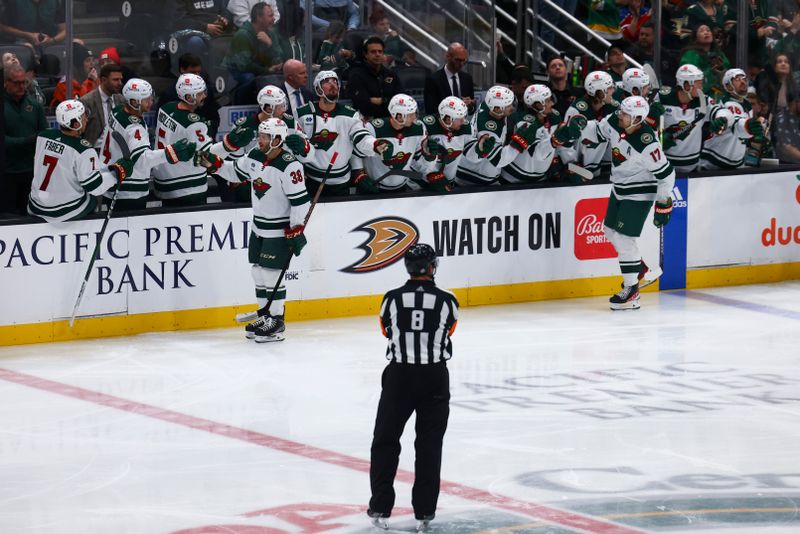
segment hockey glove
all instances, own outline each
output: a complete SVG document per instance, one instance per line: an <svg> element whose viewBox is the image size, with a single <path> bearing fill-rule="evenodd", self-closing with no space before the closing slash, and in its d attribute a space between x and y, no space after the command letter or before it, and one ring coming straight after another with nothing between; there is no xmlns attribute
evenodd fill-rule
<svg viewBox="0 0 800 534"><path fill-rule="evenodd" d="M673 136L670 132L663 132L663 138L662 147L665 152L676 146L675 140Z"/></svg>
<svg viewBox="0 0 800 534"><path fill-rule="evenodd" d="M193 142L189 143L186 139L182 139L164 148L168 162L172 164L189 161L192 159L196 151L196 144Z"/></svg>
<svg viewBox="0 0 800 534"><path fill-rule="evenodd" d="M764 138L764 130L763 125L759 119L755 118L751 118L746 121L744 125L747 132L751 134L752 138L757 141L762 141Z"/></svg>
<svg viewBox="0 0 800 534"><path fill-rule="evenodd" d="M382 161L386 162L392 159L393 153L393 148L392 144L388 141L384 139L376 139L373 145L373 149L375 153L381 157Z"/></svg>
<svg viewBox="0 0 800 534"><path fill-rule="evenodd" d="M442 172L438 172L434 173L430 173L426 175L426 178L429 188L434 191L440 193L445 193L451 191L453 187L452 183L447 181L445 174Z"/></svg>
<svg viewBox="0 0 800 534"><path fill-rule="evenodd" d="M115 172L117 176L118 182L122 183L127 177L131 175L134 165L134 163L131 159L121 158L109 166L110 170Z"/></svg>
<svg viewBox="0 0 800 534"><path fill-rule="evenodd" d="M354 174L352 181L359 193L367 194L378 193L379 189L374 180L367 175L366 171L360 170Z"/></svg>
<svg viewBox="0 0 800 534"><path fill-rule="evenodd" d="M426 142L426 150L424 153L425 159L431 161L435 160L439 156L447 154L447 149L441 144L433 138L428 138Z"/></svg>
<svg viewBox="0 0 800 534"><path fill-rule="evenodd" d="M581 131L571 123L562 125L559 127L551 138L553 147L557 148L561 146L570 146L580 137Z"/></svg>
<svg viewBox="0 0 800 534"><path fill-rule="evenodd" d="M214 154L208 151L197 152L195 159L195 164L203 167L207 169L209 173L214 173L222 166L223 160Z"/></svg>
<svg viewBox="0 0 800 534"><path fill-rule="evenodd" d="M724 132L724 131L728 126L727 120L722 117L718 117L713 119L709 122L709 126L710 130L713 134L718 135Z"/></svg>
<svg viewBox="0 0 800 534"><path fill-rule="evenodd" d="M491 152L494 148L497 141L493 135L485 134L479 138L475 146L476 153L482 158L486 158Z"/></svg>
<svg viewBox="0 0 800 534"><path fill-rule="evenodd" d="M285 229L284 231L286 239L288 240L290 249L295 256L299 256L302 250L308 242L304 234L304 225L297 225L297 226Z"/></svg>
<svg viewBox="0 0 800 534"><path fill-rule="evenodd" d="M665 109L663 105L660 101L654 101L650 106L650 110L648 116L645 120L647 124L654 128L657 128L661 117L665 114Z"/></svg>
<svg viewBox="0 0 800 534"><path fill-rule="evenodd" d="M521 153L529 148L530 144L534 142L536 133L536 127L532 124L526 124L518 129L512 136L508 144Z"/></svg>
<svg viewBox="0 0 800 534"><path fill-rule="evenodd" d="M288 147L295 155L306 156L310 149L310 145L306 139L302 136L298 134L289 134L283 144Z"/></svg>
<svg viewBox="0 0 800 534"><path fill-rule="evenodd" d="M223 145L226 151L230 152L234 152L250 143L254 137L255 133L253 129L245 126L238 126L224 136Z"/></svg>
<svg viewBox="0 0 800 534"><path fill-rule="evenodd" d="M659 228L665 226L669 222L673 207L671 198L668 198L666 202L656 201L654 212L654 225Z"/></svg>

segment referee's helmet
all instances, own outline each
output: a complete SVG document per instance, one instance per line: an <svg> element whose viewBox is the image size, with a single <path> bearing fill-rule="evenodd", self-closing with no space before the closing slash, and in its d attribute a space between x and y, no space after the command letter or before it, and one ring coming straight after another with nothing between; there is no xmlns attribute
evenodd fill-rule
<svg viewBox="0 0 800 534"><path fill-rule="evenodd" d="M429 244L417 243L409 248L404 255L404 261L408 273L412 275L423 275L428 274L428 270L429 266L433 266L434 273L438 265L438 259L434 250Z"/></svg>

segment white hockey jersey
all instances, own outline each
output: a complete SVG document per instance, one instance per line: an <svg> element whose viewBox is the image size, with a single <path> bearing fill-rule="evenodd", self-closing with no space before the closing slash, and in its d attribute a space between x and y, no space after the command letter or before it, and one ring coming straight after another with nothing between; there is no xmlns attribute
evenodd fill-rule
<svg viewBox="0 0 800 534"><path fill-rule="evenodd" d="M746 140L752 137L745 125L748 119L752 117L752 108L747 100L738 100L729 95L723 95L712 109L710 116L714 118L716 109L722 108L726 109L732 114L732 121L726 129L720 134L709 133L709 137L704 140L699 167L703 169L733 169L742 167L747 149Z"/></svg>
<svg viewBox="0 0 800 534"><path fill-rule="evenodd" d="M526 183L542 181L546 179L556 153L556 149L550 139L561 122L561 114L554 110L551 114L545 117L543 121L538 119L536 115L528 113L515 117L519 119L515 126L515 130L532 125L536 130L536 139L509 164L502 169L500 181L504 183Z"/></svg>
<svg viewBox="0 0 800 534"><path fill-rule="evenodd" d="M283 238L285 229L302 224L310 206L309 198L306 188L303 166L291 152L283 150L272 160L268 160L262 152L256 149L251 151L245 156L233 161L225 161L216 173L225 180L235 183L250 181L252 186L253 232L257 235L267 238Z"/></svg>
<svg viewBox="0 0 800 534"><path fill-rule="evenodd" d="M422 156L422 142L426 135L426 131L421 121L417 121L411 126L398 131L393 128L388 119L377 118L368 122L365 127L368 133L376 139L387 140L392 146L392 156L390 160L385 161L374 153L371 147L367 154L362 153L357 147L354 151L355 155L363 158L363 165L369 177L376 181L377 187L384 191L398 191L413 183L407 176L389 173L393 170L409 171L424 169L419 163Z"/></svg>
<svg viewBox="0 0 800 534"><path fill-rule="evenodd" d="M619 103L613 99L610 104L605 104L596 112L585 96L574 101L567 110L564 117L564 123L568 122L572 117L579 114L587 118L587 125L583 130L579 139L570 146L565 146L557 148L557 154L565 164L574 163L593 173L595 177L600 175L602 164L610 162L610 147L608 141L603 135L598 126L603 119L617 112Z"/></svg>
<svg viewBox="0 0 800 534"><path fill-rule="evenodd" d="M123 104L113 109L108 123L99 139L100 154L103 164L108 165L123 157L122 151L114 137L113 132L120 134L125 141L130 153L130 157L135 163L131 173L120 186L117 194L119 199L134 199L148 196L151 171L156 165L168 163L164 150L152 150L147 128L142 119L136 116L125 112ZM105 196L110 198L113 193L106 191Z"/></svg>
<svg viewBox="0 0 800 534"><path fill-rule="evenodd" d="M704 95L700 98L695 98L686 104L681 104L678 98L678 92L669 87L662 87L659 91L659 99L665 108L664 119L664 129L665 135L669 134L676 144L665 151L676 172L687 173L695 170L698 164L703 140L703 127L708 119L708 111L714 102Z"/></svg>
<svg viewBox="0 0 800 534"><path fill-rule="evenodd" d="M456 176L456 183L460 186L491 185L496 184L502 168L515 159L519 153L515 148L505 145L507 133L506 119L498 120L491 115L484 101L480 106L478 112L472 117L471 128L474 133L474 137L465 147L458 165ZM489 135L495 139L495 145L485 157L480 155L477 150L478 140L485 135Z"/></svg>
<svg viewBox="0 0 800 534"><path fill-rule="evenodd" d="M422 120L427 132L428 138L436 141L448 152L443 155L437 156L435 160L428 161L423 158L420 162L423 174L443 172L448 183L454 181L459 163L465 147L472 138L472 129L470 123L464 122L458 131L452 131L445 128L435 115L426 115Z"/></svg>
<svg viewBox="0 0 800 534"><path fill-rule="evenodd" d="M97 203L90 195L100 195L117 184L116 174L101 163L97 153L89 142L82 138L69 136L56 129L46 129L37 136L34 164L34 173L28 205L28 212L51 222L71 220L90 212Z"/></svg>

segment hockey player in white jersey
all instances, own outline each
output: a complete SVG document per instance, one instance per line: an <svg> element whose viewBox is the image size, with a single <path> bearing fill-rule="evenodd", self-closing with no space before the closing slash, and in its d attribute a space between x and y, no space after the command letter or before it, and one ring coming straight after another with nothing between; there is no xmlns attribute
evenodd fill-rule
<svg viewBox="0 0 800 534"><path fill-rule="evenodd" d="M655 132L646 122L649 112L649 106L645 98L637 95L624 99L618 113L605 118L599 123L599 128L612 148L611 192L604 224L604 233L617 252L623 280L622 290L610 298L610 306L613 310L638 309L640 282L642 287L651 283L660 275L660 270L649 271L641 256L637 242L655 199L655 212L653 222L658 228L668 223L672 209L671 193L675 180L675 172L666 157Z"/></svg>
<svg viewBox="0 0 800 534"><path fill-rule="evenodd" d="M391 174L390 170L409 171L421 169L420 161L423 157L423 141L427 133L421 121L417 120L417 103L412 97L399 92L391 98L388 106L389 118L374 118L365 125L367 132L377 140L384 140L392 145L392 158L385 160L370 150L368 154L362 154L357 147L354 151L355 155L363 158L363 165L369 177L358 184L360 192L399 192L410 188L419 190L419 185L405 175ZM425 157L434 158L427 150ZM432 144L436 146L435 140Z"/></svg>
<svg viewBox="0 0 800 534"><path fill-rule="evenodd" d="M453 189L456 172L465 146L472 138L471 126L465 119L468 113L468 107L461 98L450 96L443 99L438 106L438 115L426 115L422 120L427 132L427 141L424 147L423 155L424 169L424 179L423 188L442 193Z"/></svg>
<svg viewBox="0 0 800 534"><path fill-rule="evenodd" d="M676 74L677 85L674 89L669 87L661 87L659 98L665 109L664 118L663 147L676 172L684 174L694 171L698 167L703 139L703 126L709 121L711 131L716 133L726 126L726 120L721 117L710 120L709 112L713 103L702 91L704 74L697 66L686 64L680 67Z"/></svg>
<svg viewBox="0 0 800 534"><path fill-rule="evenodd" d="M282 119L270 118L260 123L258 130L258 145L245 156L233 161L223 161L210 152L201 153L198 159L201 165L230 182L250 181L252 188L253 221L248 248L248 256L255 285L256 297L259 307L259 318L245 327L247 337L258 342L280 341L284 339L285 324L284 319L285 286L281 283L268 310L266 306L271 293L291 255L299 256L306 243L303 224L310 205L309 198L306 188L303 166L292 153L282 147L289 133L288 125Z"/></svg>
<svg viewBox="0 0 800 534"><path fill-rule="evenodd" d="M753 117L752 108L746 97L748 85L746 73L742 69L734 68L726 71L722 80L726 93L720 96L719 100L712 109L711 116L712 120L721 118L725 120L725 127L720 133L708 132L701 152L700 169L735 169L743 166L747 147L747 142L750 138L757 142L763 142L764 130L763 126L759 119Z"/></svg>
<svg viewBox="0 0 800 534"><path fill-rule="evenodd" d="M651 89L651 82L650 77L644 70L637 68L629 68L623 73L622 78L621 87L615 94L615 99L620 102L629 96L640 96L645 97L648 101L650 108L649 114L646 120L647 124L656 130L659 128L661 118L664 112L664 108L659 99L658 92Z"/></svg>
<svg viewBox="0 0 800 534"><path fill-rule="evenodd" d="M502 86L493 86L487 92L485 98L472 120L472 129L475 137L465 148L456 173L456 183L460 186L487 186L496 184L501 173L501 169L515 159L520 152L520 145L505 145L507 133L506 119L514 112L515 96L511 90ZM533 132L526 132L524 136L533 135ZM524 142L531 143L532 138Z"/></svg>
<svg viewBox="0 0 800 534"><path fill-rule="evenodd" d="M142 79L132 78L121 89L125 104L115 107L109 117L109 121L100 137L100 155L103 163L108 164L119 159L124 155L119 143L119 139L126 144L131 160L134 164L132 172L119 187L115 208L120 211L145 209L149 190L151 171L155 166L162 164L174 164L191 160L194 155L195 145L183 139L158 150L152 150L149 135L143 117L153 106L153 91L150 83ZM104 195L109 203L113 193L107 190Z"/></svg>
<svg viewBox="0 0 800 534"><path fill-rule="evenodd" d="M310 193L315 193L325 175L333 153L339 153L328 175L323 195L348 195L350 177L352 166L362 167L360 161L355 162L352 154L355 146L361 154L375 153L389 160L392 155L391 143L377 140L367 132L360 114L350 106L339 103L340 87L338 75L332 71L320 71L314 78L314 88L319 99L316 104L310 102L297 110L297 128L303 135L290 133L285 144L305 166L309 180L307 187ZM356 186L368 177L363 171L354 180Z"/></svg>
<svg viewBox="0 0 800 534"><path fill-rule="evenodd" d="M130 160L119 160L108 166L100 162L98 155L89 142L81 137L87 126L87 118L84 105L78 100L66 100L58 105L55 113L59 128L45 130L39 133L36 143L34 173L28 205L28 212L50 222L55 222L79 219L93 212L97 204L95 197L112 188L125 179L132 167Z"/></svg>
<svg viewBox="0 0 800 534"><path fill-rule="evenodd" d="M176 84L179 101L166 104L159 109L157 125L157 148L162 148L181 139L185 139L196 144L197 151L211 151L218 157L224 158L240 149L251 141L253 134L252 130L238 127L226 135L222 142L215 143L209 134L208 122L195 112L201 106L207 96L205 83L201 77L192 73L181 74ZM206 200L208 179L205 170L192 160L171 165L160 165L154 169L156 194L165 206L180 206L204 204Z"/></svg>

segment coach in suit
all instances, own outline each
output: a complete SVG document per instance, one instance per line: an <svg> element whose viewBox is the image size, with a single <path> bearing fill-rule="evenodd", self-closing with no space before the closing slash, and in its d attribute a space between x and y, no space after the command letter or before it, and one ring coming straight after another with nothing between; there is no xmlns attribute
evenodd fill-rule
<svg viewBox="0 0 800 534"><path fill-rule="evenodd" d="M291 115L296 118L298 109L307 103L316 100L312 94L306 87L308 76L306 65L300 61L295 59L288 59L283 63L284 85L283 90L285 91L289 104L288 110Z"/></svg>
<svg viewBox="0 0 800 534"><path fill-rule="evenodd" d="M446 62L443 68L436 71L426 79L424 94L425 109L428 114L434 114L438 112L438 106L443 99L449 96L459 97L467 104L470 115L475 112L474 85L473 80L470 74L462 71L468 57L467 49L461 43L451 43L447 49L445 58Z"/></svg>
<svg viewBox="0 0 800 534"><path fill-rule="evenodd" d="M86 108L88 117L87 126L83 137L94 145L102 133L109 119L112 108L124 102L121 92L123 81L123 72L120 66L112 62L103 66L100 71L100 84L80 99Z"/></svg>

